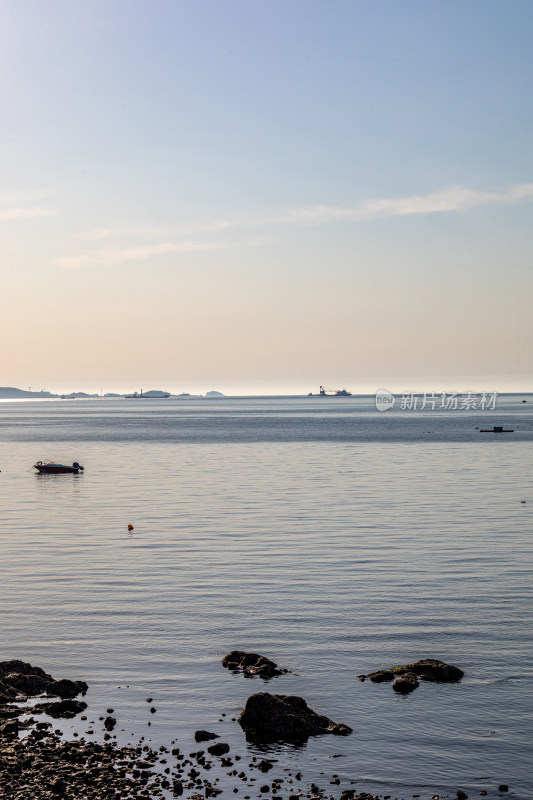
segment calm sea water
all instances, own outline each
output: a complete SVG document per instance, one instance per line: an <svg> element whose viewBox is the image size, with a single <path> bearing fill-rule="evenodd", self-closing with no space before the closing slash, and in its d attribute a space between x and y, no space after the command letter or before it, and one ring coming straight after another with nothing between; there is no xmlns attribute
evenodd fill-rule
<svg viewBox="0 0 533 800"><path fill-rule="evenodd" d="M261 690L300 695L316 710L355 729L351 737L315 737L304 747L275 746L269 750L279 760L278 772L289 766L329 792L331 775L337 773L344 789L352 779L357 789L401 796L487 792L493 798L500 783L508 783L512 797L532 798L531 746L533 699L532 622L533 399L508 396L492 412L376 412L372 398L303 398L139 401L105 400L0 403L0 659L21 658L43 667L55 676L87 680L90 721L114 707L120 741L136 741L142 734L156 746L175 739L185 752L195 750L193 732L200 727L215 731L238 753L257 755L258 747L247 744L235 718L250 694ZM439 658L464 668L466 678L458 685L422 684L411 696L397 696L388 684L359 683L357 674L426 657ZM257 650L293 671L267 684L232 675L221 667L220 658L231 649ZM79 476L40 476L30 466L47 458L86 466ZM502 424L515 429L513 434L480 434L478 428ZM79 722L64 724L64 730L85 730ZM157 713L150 715L146 697L153 697Z"/></svg>

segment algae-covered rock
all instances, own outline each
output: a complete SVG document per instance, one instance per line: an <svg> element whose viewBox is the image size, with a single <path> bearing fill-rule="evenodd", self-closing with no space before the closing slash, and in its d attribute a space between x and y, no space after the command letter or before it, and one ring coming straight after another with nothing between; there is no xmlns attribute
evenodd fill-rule
<svg viewBox="0 0 533 800"><path fill-rule="evenodd" d="M394 680L393 689L401 693L408 693L419 686L417 678L432 682L459 682L465 673L459 667L434 659L423 659L416 662L357 676L359 680L363 681L367 678L373 682L377 683Z"/></svg>

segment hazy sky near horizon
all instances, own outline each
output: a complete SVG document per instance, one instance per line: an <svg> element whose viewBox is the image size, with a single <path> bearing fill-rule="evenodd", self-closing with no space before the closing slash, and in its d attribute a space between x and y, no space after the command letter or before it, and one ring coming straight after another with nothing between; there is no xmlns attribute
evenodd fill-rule
<svg viewBox="0 0 533 800"><path fill-rule="evenodd" d="M520 390L531 388L533 341L533 109L532 0L268 0L0 0L0 62L2 66L0 222L2 351L0 385L52 390L118 391L157 388L178 391L273 392L316 391L319 383L367 392L382 386L395 390Z"/></svg>

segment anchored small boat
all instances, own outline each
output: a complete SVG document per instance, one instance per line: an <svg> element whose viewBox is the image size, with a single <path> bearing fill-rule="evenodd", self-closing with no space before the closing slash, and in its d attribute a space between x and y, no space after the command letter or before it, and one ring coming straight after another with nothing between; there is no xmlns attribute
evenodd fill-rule
<svg viewBox="0 0 533 800"><path fill-rule="evenodd" d="M501 433L514 432L514 429L506 429L502 427L504 426L495 426L491 429L482 429L481 428L480 433Z"/></svg>
<svg viewBox="0 0 533 800"><path fill-rule="evenodd" d="M54 462L45 462L39 461L34 464L34 468L38 470L41 473L66 474L77 474L85 469L77 462L75 462L70 466Z"/></svg>

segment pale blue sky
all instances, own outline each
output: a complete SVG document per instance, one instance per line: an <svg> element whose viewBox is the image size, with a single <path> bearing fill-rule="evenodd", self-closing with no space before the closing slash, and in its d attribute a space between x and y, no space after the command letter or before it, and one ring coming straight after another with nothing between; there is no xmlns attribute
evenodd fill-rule
<svg viewBox="0 0 533 800"><path fill-rule="evenodd" d="M311 391L321 382L367 392L383 385L393 389L524 389L531 385L533 326L531 310L533 177L532 151L533 7L531 0L403 2L337 1L106 1L0 0L0 60L2 77L0 218L2 281L0 332L4 344L0 385L39 385L50 390L164 388L175 391Z"/></svg>

